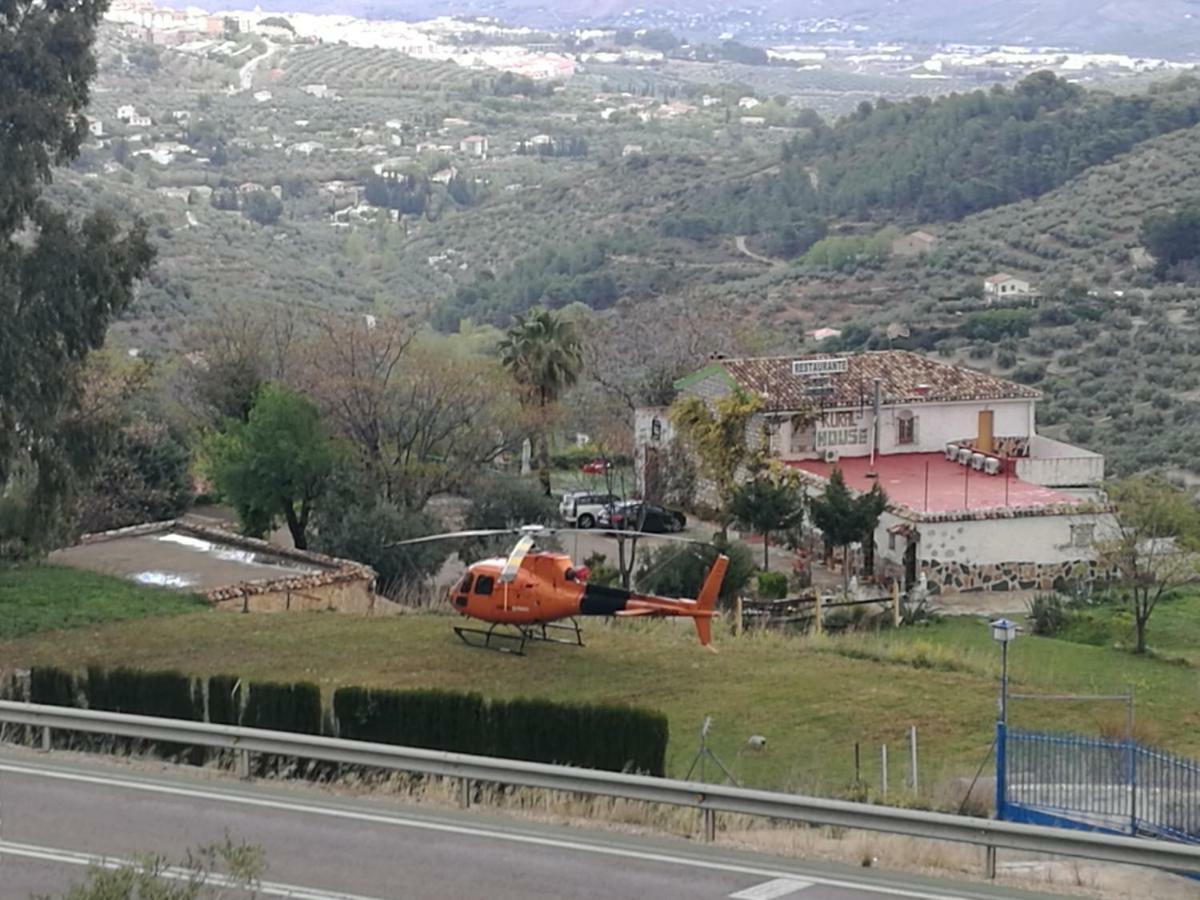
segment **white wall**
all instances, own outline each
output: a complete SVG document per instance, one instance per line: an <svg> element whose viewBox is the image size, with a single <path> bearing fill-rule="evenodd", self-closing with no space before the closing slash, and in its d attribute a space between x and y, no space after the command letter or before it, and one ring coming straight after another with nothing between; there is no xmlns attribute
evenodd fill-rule
<svg viewBox="0 0 1200 900"><path fill-rule="evenodd" d="M880 452L884 454L899 453L942 452L947 442L977 437L978 419L980 410L991 410L994 414L994 437L1029 437L1032 432L1034 417L1032 400L1008 400L991 402L957 403L920 403L882 407L880 418ZM812 426L812 435L808 436L816 445L817 455L832 448L844 456L864 456L870 454L874 413L872 407L824 411L823 417ZM906 412L916 420L915 443L899 444L899 421ZM787 457L811 456L809 453L789 453L783 450L790 442L790 428L785 424L775 445Z"/></svg>
<svg viewBox="0 0 1200 900"><path fill-rule="evenodd" d="M1031 442L1031 458L1016 460L1016 473L1021 479L1036 484L1053 487L1092 485L1102 482L1104 478L1104 457L1099 454L1041 436L1035 436Z"/></svg>
<svg viewBox="0 0 1200 900"><path fill-rule="evenodd" d="M974 565L1015 562L1050 564L1092 559L1095 555L1091 546L1077 546L1073 543L1072 526L1093 525L1096 539L1111 536L1116 529L1112 514L1088 512L1075 515L1051 515L923 523L916 524L919 534L918 559L923 561L958 562ZM896 536L894 549L890 548L887 528L904 521L888 512L881 519L875 536L881 558L901 564L907 540L902 536Z"/></svg>

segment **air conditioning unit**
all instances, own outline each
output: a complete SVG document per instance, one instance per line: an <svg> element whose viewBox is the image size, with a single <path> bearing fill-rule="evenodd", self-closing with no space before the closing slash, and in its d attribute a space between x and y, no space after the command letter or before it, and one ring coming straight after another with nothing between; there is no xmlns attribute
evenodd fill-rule
<svg viewBox="0 0 1200 900"><path fill-rule="evenodd" d="M984 466L986 474L991 475L997 475L1000 470L1000 460L995 457L988 457L985 461Z"/></svg>
<svg viewBox="0 0 1200 900"><path fill-rule="evenodd" d="M973 453L971 449L966 447L960 447L958 455L958 463L965 466L970 464L972 459Z"/></svg>
<svg viewBox="0 0 1200 900"><path fill-rule="evenodd" d="M978 471L982 471L984 467L984 464L987 457L984 453L977 452L972 455L971 463L972 468Z"/></svg>
<svg viewBox="0 0 1200 900"><path fill-rule="evenodd" d="M958 457L959 447L956 443L947 443L945 450L945 458L949 461L956 461Z"/></svg>
<svg viewBox="0 0 1200 900"><path fill-rule="evenodd" d="M840 457L840 456L838 451L834 449L828 449L824 451L824 461L829 464L837 463Z"/></svg>

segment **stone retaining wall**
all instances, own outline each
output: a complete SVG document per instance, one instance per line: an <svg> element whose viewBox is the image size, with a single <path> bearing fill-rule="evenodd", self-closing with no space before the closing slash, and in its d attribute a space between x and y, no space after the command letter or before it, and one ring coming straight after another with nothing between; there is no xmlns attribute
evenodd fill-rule
<svg viewBox="0 0 1200 900"><path fill-rule="evenodd" d="M1061 588L1065 582L1105 580L1110 573L1095 561L1082 560L1048 564L1019 562L974 565L967 563L931 560L919 562L919 568L926 574L930 591L939 593L945 591L959 592L1029 590L1049 591Z"/></svg>

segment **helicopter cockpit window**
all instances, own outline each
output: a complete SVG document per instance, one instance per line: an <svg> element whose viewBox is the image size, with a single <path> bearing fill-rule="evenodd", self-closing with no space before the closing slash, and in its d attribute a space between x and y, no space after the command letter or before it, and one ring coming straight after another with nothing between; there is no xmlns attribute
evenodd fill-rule
<svg viewBox="0 0 1200 900"><path fill-rule="evenodd" d="M466 594L471 592L473 575L468 571L464 576L460 584L457 589L458 593Z"/></svg>
<svg viewBox="0 0 1200 900"><path fill-rule="evenodd" d="M481 596L490 596L493 590L494 580L491 576L481 575L476 580L474 594Z"/></svg>

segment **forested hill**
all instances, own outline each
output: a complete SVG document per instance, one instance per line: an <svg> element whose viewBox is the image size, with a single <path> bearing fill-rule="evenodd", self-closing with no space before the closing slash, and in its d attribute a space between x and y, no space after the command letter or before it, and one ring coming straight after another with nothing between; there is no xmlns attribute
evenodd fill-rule
<svg viewBox="0 0 1200 900"><path fill-rule="evenodd" d="M1144 95L1122 96L1084 89L1044 72L1033 75L1009 90L1001 87L933 100L921 98L902 103L863 103L857 112L829 128L820 128L788 144L785 154L789 166L816 167L820 208L829 215L874 218L882 211L926 221L956 220L968 214L1039 195L1060 186L1087 168L1108 161L1142 141L1200 122L1200 81L1185 76Z"/></svg>

